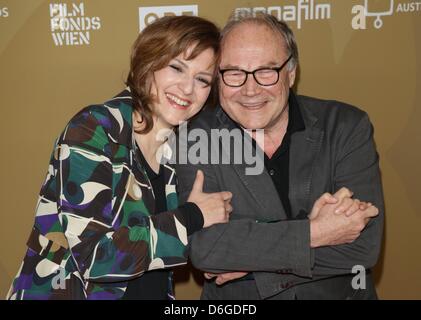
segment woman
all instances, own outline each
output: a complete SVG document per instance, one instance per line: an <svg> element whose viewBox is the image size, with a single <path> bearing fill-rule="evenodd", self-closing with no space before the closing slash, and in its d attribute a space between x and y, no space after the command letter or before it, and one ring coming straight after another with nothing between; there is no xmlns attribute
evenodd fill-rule
<svg viewBox="0 0 421 320"><path fill-rule="evenodd" d="M156 137L163 130L173 130L179 123L192 117L200 110L209 96L216 73L216 63L219 57L219 32L215 24L198 17L166 17L147 27L139 36L134 45L126 90L103 105L89 106L78 113L69 123L56 143L45 182L41 190L34 227L27 243L28 249L21 268L8 295L8 299L172 299L171 273L166 268L186 264L187 235L213 224L226 222L232 209L229 203L232 195L228 192L209 194L202 193L203 174L199 171L188 203L179 208L177 204L175 171L158 158L163 142Z"/></svg>

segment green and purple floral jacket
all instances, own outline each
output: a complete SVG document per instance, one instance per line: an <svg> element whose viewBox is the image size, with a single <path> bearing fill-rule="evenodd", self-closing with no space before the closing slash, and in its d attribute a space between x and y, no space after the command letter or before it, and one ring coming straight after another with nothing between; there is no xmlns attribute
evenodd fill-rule
<svg viewBox="0 0 421 320"><path fill-rule="evenodd" d="M27 251L20 269L8 294L8 299L119 299L124 295L128 281L149 270L171 267L187 263L187 233L185 223L178 209L175 170L165 164L167 211L154 216L154 196L150 182L138 158L132 132L132 100L130 91L126 90L103 105L89 106L81 111L72 119L56 142L50 162L48 172L40 193L34 225L27 244ZM172 298L172 284L169 280L168 297Z"/></svg>

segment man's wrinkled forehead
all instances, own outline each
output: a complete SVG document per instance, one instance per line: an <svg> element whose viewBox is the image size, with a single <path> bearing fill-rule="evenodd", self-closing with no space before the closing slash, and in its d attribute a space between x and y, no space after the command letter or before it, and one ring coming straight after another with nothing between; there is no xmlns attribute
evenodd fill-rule
<svg viewBox="0 0 421 320"><path fill-rule="evenodd" d="M242 61L243 64L245 59L262 60L269 60L267 61L261 61L265 64L275 63L288 53L283 36L266 25L262 23L252 22L243 22L236 25L225 34L222 40L222 57L220 66L225 68L232 66L236 66L238 61Z"/></svg>
<svg viewBox="0 0 421 320"><path fill-rule="evenodd" d="M275 41L280 41L282 45L285 41L285 40L282 34L281 34L263 21L257 20L250 20L246 21L242 21L235 25L230 29L223 33L221 44L223 46L228 42L232 41L232 39L240 39L245 42L249 37L250 33L254 31L262 36L267 35L273 36Z"/></svg>

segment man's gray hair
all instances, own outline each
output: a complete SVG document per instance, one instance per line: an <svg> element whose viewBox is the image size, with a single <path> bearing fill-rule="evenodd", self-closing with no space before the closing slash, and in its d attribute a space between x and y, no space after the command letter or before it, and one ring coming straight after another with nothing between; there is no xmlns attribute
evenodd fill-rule
<svg viewBox="0 0 421 320"><path fill-rule="evenodd" d="M258 14L254 14L250 12L245 10L246 11L236 12L236 14L232 14L229 20L221 32L221 40L222 46L225 39L230 32L236 27L240 25L245 23L249 23L267 26L276 33L283 37L288 51L288 57L291 53L292 57L288 65L288 69L291 70L298 66L299 58L297 42L293 33L289 26L283 21L280 21L275 17L269 14L260 12Z"/></svg>

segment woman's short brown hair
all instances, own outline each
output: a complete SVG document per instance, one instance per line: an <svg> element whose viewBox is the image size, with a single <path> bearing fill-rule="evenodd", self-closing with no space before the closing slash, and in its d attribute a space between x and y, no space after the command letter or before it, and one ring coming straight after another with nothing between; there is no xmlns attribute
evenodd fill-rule
<svg viewBox="0 0 421 320"><path fill-rule="evenodd" d="M151 107L152 103L151 88L153 77L153 73L167 66L170 60L187 51L190 47L194 46L194 48L186 59L188 60L193 59L210 47L215 53L215 64L218 64L220 53L220 33L218 27L213 23L205 19L194 16L171 16L162 18L149 25L140 33L133 46L131 57L131 61L130 72L126 83L130 87L134 102L133 106L135 110L139 112L144 123L143 129L137 133L147 133L153 128L153 111ZM217 68L215 68L215 77L217 73ZM215 96L212 92L210 96Z"/></svg>

